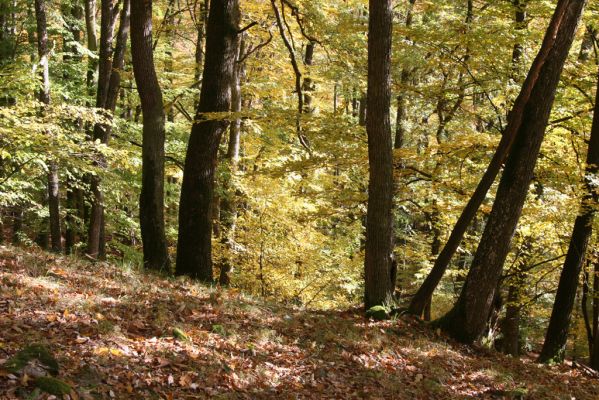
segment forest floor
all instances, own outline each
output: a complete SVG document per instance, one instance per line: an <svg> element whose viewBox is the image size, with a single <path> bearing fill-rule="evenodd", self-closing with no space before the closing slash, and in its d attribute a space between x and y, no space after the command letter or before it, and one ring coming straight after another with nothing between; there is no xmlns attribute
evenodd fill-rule
<svg viewBox="0 0 599 400"><path fill-rule="evenodd" d="M232 289L209 288L180 279L167 279L104 263L91 263L70 257L55 256L39 251L0 246L0 399L48 399L57 398L34 389L35 379L22 372L11 373L4 368L18 351L34 343L40 343L54 354L60 366L58 378L72 386L71 399L331 399L449 399L472 398L501 399L599 399L599 383L585 371L566 365L548 367L535 364L531 359L517 360L491 351L458 345L414 320L407 318L381 322L367 321L358 310L339 312L320 312L300 310L254 299Z"/></svg>

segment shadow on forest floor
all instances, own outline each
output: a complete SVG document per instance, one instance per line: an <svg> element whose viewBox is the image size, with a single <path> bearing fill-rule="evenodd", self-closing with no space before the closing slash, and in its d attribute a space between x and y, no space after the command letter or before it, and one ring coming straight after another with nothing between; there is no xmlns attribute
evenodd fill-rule
<svg viewBox="0 0 599 400"><path fill-rule="evenodd" d="M408 318L394 321L372 322L353 312L314 312L280 306L248 297L235 290L208 288L182 280L166 279L123 269L104 263L93 264L66 257L56 257L34 250L0 247L0 300L7 300L10 308L0 315L1 363L28 344L41 343L55 353L61 368L59 377L77 390L77 397L85 399L293 399L297 398L440 399L476 398L599 399L599 389L595 382L568 367L540 367L529 361L521 361L488 351L478 350L455 344ZM0 399L22 398L31 391L26 379L0 371Z"/></svg>

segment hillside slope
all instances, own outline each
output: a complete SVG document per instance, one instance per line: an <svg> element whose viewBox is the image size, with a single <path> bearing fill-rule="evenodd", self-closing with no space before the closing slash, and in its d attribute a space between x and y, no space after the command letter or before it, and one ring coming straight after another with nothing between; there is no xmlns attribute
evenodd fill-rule
<svg viewBox="0 0 599 400"><path fill-rule="evenodd" d="M453 344L409 319L373 323L352 312L325 313L286 308L247 297L237 291L208 288L183 280L165 279L103 263L93 264L68 257L58 257L37 251L0 247L0 367L0 399L51 397L35 388L35 374L30 371L10 372L7 366L18 351L38 342L55 355L60 368L58 378L73 387L70 398L91 399L293 399L297 398L440 399L476 398L599 399L599 384L580 370L565 366L541 367L529 361L520 361L494 353Z"/></svg>

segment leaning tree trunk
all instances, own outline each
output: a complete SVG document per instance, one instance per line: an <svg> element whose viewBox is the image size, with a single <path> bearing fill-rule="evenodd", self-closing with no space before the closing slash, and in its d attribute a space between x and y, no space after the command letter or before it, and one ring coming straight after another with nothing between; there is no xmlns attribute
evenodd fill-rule
<svg viewBox="0 0 599 400"><path fill-rule="evenodd" d="M562 0L557 4L558 10L566 4L565 12L560 22L554 45L549 52L540 72L524 110L522 122L506 164L504 172L500 181L495 201L464 286L456 304L437 324L454 338L465 343L471 343L479 338L484 330L505 259L509 250L509 246L524 204L544 135L562 69L573 41L581 14L586 0Z"/></svg>
<svg viewBox="0 0 599 400"><path fill-rule="evenodd" d="M131 5L131 48L133 69L138 92L140 97L143 119L142 168L142 185L140 197L140 222L144 261L144 267L155 270L168 270L169 262L164 223L164 163L165 115L163 107L162 94L154 66L152 43L152 0L134 0Z"/></svg>
<svg viewBox="0 0 599 400"><path fill-rule="evenodd" d="M578 286L580 272L582 268L592 231L593 220L599 197L596 186L593 182L599 169L599 90L597 90L592 128L588 148L584 181L585 193L581 204L579 213L575 221L567 255L563 267L550 320L543 347L538 362L558 361L563 362L569 325Z"/></svg>
<svg viewBox="0 0 599 400"><path fill-rule="evenodd" d="M229 112L231 104L231 92L230 87L236 55L238 33L239 7L237 0L212 0L210 6L209 17L207 26L205 60L200 98L187 149L181 193L179 213L179 234L176 269L177 275L186 275L208 282L213 281L212 250L212 213L214 186L214 177L217 160L217 153L221 137L229 123L221 119L207 119L204 114L210 112Z"/></svg>
<svg viewBox="0 0 599 400"><path fill-rule="evenodd" d="M533 89L540 76L542 68L551 54L558 37L558 31L561 27L568 4L568 0L562 0L558 4L544 38L541 48L530 69L526 79L510 113L508 124L497 147L496 151L478 185L457 221L445 245L436 260L431 271L411 301L409 308L409 312L416 315L421 315L426 305L430 300L434 291L444 274L467 229L485 198L511 149L525 117L525 110Z"/></svg>
<svg viewBox="0 0 599 400"><path fill-rule="evenodd" d="M41 67L42 87L39 93L39 100L47 108L50 103L50 93L49 64L48 55L49 57L47 26L46 11L46 5L44 0L35 0L35 11L37 27L37 39L39 62ZM58 168L55 160L49 160L48 165L47 186L51 243L51 247L54 252L62 252L59 204L59 183Z"/></svg>
<svg viewBox="0 0 599 400"><path fill-rule="evenodd" d="M370 0L369 5L368 60L368 78L366 126L368 138L369 170L368 204L366 230L365 267L365 290L364 299L366 308L387 303L391 298L394 286L392 281L393 255L393 219L392 215L393 181L392 141L389 110L391 93L390 86L390 67L392 32L392 0Z"/></svg>

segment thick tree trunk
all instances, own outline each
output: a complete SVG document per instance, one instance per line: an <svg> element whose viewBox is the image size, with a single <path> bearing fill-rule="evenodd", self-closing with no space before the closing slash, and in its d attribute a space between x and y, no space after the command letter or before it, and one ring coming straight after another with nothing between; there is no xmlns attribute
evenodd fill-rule
<svg viewBox="0 0 599 400"><path fill-rule="evenodd" d="M177 275L186 275L208 282L213 281L212 250L212 208L214 188L214 176L220 139L229 122L222 120L207 120L203 113L212 112L228 112L231 106L231 81L236 55L238 33L239 7L237 0L211 0L207 27L205 60L201 93L194 124L192 128L187 150L179 209L179 234L176 270Z"/></svg>
<svg viewBox="0 0 599 400"><path fill-rule="evenodd" d="M46 107L50 104L49 60L48 59L49 54L47 29L46 6L44 0L35 0L35 10L37 29L37 41L38 53L42 82L42 87L39 93L40 102ZM51 247L54 252L61 252L62 250L59 206L59 183L58 168L55 160L49 160L48 165L47 186L51 243Z"/></svg>
<svg viewBox="0 0 599 400"><path fill-rule="evenodd" d="M508 125L505 130L494 155L478 185L457 221L445 245L438 256L432 269L410 303L409 312L416 315L421 315L425 306L430 300L434 291L444 274L467 229L485 198L505 160L523 123L525 109L542 70L558 38L558 30L562 25L568 1L563 0L558 3L552 19L544 38L542 46L529 71L526 79L510 113Z"/></svg>
<svg viewBox="0 0 599 400"><path fill-rule="evenodd" d="M460 342L471 343L478 339L484 330L492 303L497 285L515 228L519 219L533 174L563 66L574 38L580 17L586 0L562 0L557 5L558 9L565 6L565 12L559 24L559 31L544 63L524 109L522 121L499 184L496 199L465 283L458 300L451 311L437 322L440 327Z"/></svg>
<svg viewBox="0 0 599 400"><path fill-rule="evenodd" d="M164 161L165 117L161 92L154 65L152 44L152 0L136 0L131 3L131 48L133 69L137 88L140 98L143 116L142 175L142 185L140 197L140 222L144 259L144 268L169 271L169 262L164 223Z"/></svg>
<svg viewBox="0 0 599 400"><path fill-rule="evenodd" d="M369 172L368 204L366 228L365 269L365 290L364 299L366 308L387 303L391 299L394 287L392 280L393 252L393 219L392 214L393 178L392 140L389 114L391 93L390 86L390 68L392 29L392 0L370 0L369 5L368 62L368 82L366 127L368 136Z"/></svg>
<svg viewBox="0 0 599 400"><path fill-rule="evenodd" d="M578 286L579 278L592 232L592 227L595 211L599 200L599 196L593 180L599 170L599 82L596 96L593 122L587 154L584 184L585 188L585 193L581 204L579 213L575 221L567 255L563 267L543 347L539 358L539 362L555 361L559 362L563 361L571 315Z"/></svg>

